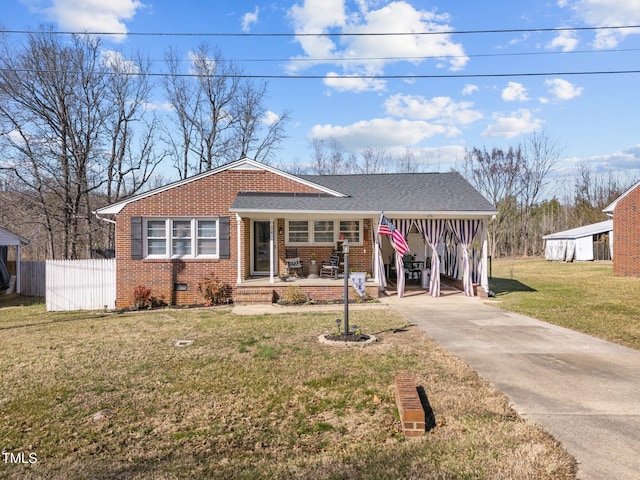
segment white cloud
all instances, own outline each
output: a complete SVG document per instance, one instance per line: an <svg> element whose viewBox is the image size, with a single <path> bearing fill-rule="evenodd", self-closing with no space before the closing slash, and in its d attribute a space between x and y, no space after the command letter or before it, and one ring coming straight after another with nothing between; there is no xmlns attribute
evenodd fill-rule
<svg viewBox="0 0 640 480"><path fill-rule="evenodd" d="M522 84L515 82L509 82L507 87L502 90L501 96L504 101L512 102L513 101L519 101L521 102L529 100L526 89Z"/></svg>
<svg viewBox="0 0 640 480"><path fill-rule="evenodd" d="M581 95L583 91L583 87L577 87L570 82L559 78L545 80L545 84L548 88L550 93L558 100L568 100L576 97Z"/></svg>
<svg viewBox="0 0 640 480"><path fill-rule="evenodd" d="M253 12L248 12L243 15L242 20L242 32L249 32L252 24L257 23L259 14L259 8L257 5Z"/></svg>
<svg viewBox="0 0 640 480"><path fill-rule="evenodd" d="M332 37L300 36L296 38L304 53L295 59L308 59L308 62L290 62L287 70L292 74L309 67L324 64L341 66L343 75L375 75L383 73L386 66L399 62L408 62L418 65L425 61L425 57L436 57L451 70L458 70L464 67L469 60L461 44L453 42L449 34L437 35L358 35L341 37L339 43ZM402 0L389 3L375 10L376 2L357 1L357 11L349 11L343 0L305 0L302 5L295 5L288 11L296 34L320 33L351 33L360 34L381 33L434 32L451 30L448 16L425 10L417 10L410 4ZM345 84L329 81L330 86L338 87Z"/></svg>
<svg viewBox="0 0 640 480"><path fill-rule="evenodd" d="M385 89L386 82L382 80L378 80L370 78L350 77L333 72L329 72L323 82L327 86L341 92L350 91L356 93L360 93L366 91L380 91Z"/></svg>
<svg viewBox="0 0 640 480"><path fill-rule="evenodd" d="M579 42L577 35L575 31L564 30L559 33L556 37L544 47L550 50L560 49L563 52L569 52L575 50Z"/></svg>
<svg viewBox="0 0 640 480"><path fill-rule="evenodd" d="M479 87L475 85L471 84L466 84L463 89L461 93L466 96L466 95L470 95L474 93L479 90Z"/></svg>
<svg viewBox="0 0 640 480"><path fill-rule="evenodd" d="M531 112L527 109L522 109L507 116L495 113L493 117L494 121L482 134L483 137L499 137L512 138L522 134L527 134L539 129L542 123L540 119L533 118Z"/></svg>
<svg viewBox="0 0 640 480"><path fill-rule="evenodd" d="M102 62L114 71L120 73L135 74L139 72L139 67L132 61L127 59L119 52L112 50L105 50L101 52Z"/></svg>
<svg viewBox="0 0 640 480"><path fill-rule="evenodd" d="M35 10L46 14L50 20L58 24L61 29L83 32L108 32L121 34L108 37L116 41L123 41L128 31L124 22L132 19L139 9L143 8L144 4L137 0L111 0L107 1L67 0L49 0L46 7L36 6Z"/></svg>
<svg viewBox="0 0 640 480"><path fill-rule="evenodd" d="M345 148L355 150L368 147L377 148L384 148L403 147L415 145L425 139L436 135L449 133L452 129L445 126L432 124L423 121L398 120L390 118L382 118L357 122L346 126L322 125L315 125L308 134L310 138L319 140L336 138Z"/></svg>
<svg viewBox="0 0 640 480"><path fill-rule="evenodd" d="M588 25L599 26L639 25L640 21L640 0L563 0L558 2L558 7L570 8L578 18ZM629 34L640 34L640 29L614 29L612 30L597 30L593 44L595 48L614 48Z"/></svg>
<svg viewBox="0 0 640 480"><path fill-rule="evenodd" d="M280 118L281 117L277 114L271 111L267 111L264 116L262 123L265 125L270 126L277 122Z"/></svg>
<svg viewBox="0 0 640 480"><path fill-rule="evenodd" d="M417 96L397 94L390 97L385 101L385 108L388 114L395 116L404 117L413 120L432 120L440 124L453 125L461 124L464 125L469 124L482 118L482 114L478 111L472 109L474 103L470 102L455 102L449 97L440 96L429 99L421 96Z"/></svg>

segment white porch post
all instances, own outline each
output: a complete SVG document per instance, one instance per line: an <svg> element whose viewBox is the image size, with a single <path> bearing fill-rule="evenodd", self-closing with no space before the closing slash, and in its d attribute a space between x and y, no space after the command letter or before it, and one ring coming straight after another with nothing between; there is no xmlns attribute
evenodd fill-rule
<svg viewBox="0 0 640 480"><path fill-rule="evenodd" d="M269 221L270 228L269 239L269 283L274 283L274 265L275 261L274 236L274 220L272 217Z"/></svg>
<svg viewBox="0 0 640 480"><path fill-rule="evenodd" d="M21 245L20 242L17 246L16 269L16 293L19 294L21 293Z"/></svg>
<svg viewBox="0 0 640 480"><path fill-rule="evenodd" d="M378 225L376 223L376 218L371 219L371 229L374 241L374 249L372 257L373 259L374 270L373 275L378 285L382 285L380 274L380 267L379 263L380 251L379 236L377 232Z"/></svg>
<svg viewBox="0 0 640 480"><path fill-rule="evenodd" d="M489 290L488 277L488 232L487 225L488 219L485 218L482 222L481 238L482 244L481 276L481 285L488 295Z"/></svg>
<svg viewBox="0 0 640 480"><path fill-rule="evenodd" d="M240 215L236 213L237 233L237 284L241 284L242 280L242 240L241 229L242 219Z"/></svg>

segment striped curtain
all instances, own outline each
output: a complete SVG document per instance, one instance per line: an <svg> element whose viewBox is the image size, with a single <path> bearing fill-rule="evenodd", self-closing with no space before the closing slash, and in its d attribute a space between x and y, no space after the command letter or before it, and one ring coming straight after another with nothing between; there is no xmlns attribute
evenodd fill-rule
<svg viewBox="0 0 640 480"><path fill-rule="evenodd" d="M403 259L400 255L396 254L395 256L396 260L397 284L397 294L400 298L404 296L405 286L405 273ZM389 219L400 232L405 239L406 239L412 225L413 221L412 219ZM395 250L395 246L392 238L390 237L391 242Z"/></svg>
<svg viewBox="0 0 640 480"><path fill-rule="evenodd" d="M454 233L463 250L463 282L465 295L469 296L473 296L473 292L472 281L470 271L469 246L476 234L481 223L481 220L457 219L449 219L448 223L450 228Z"/></svg>
<svg viewBox="0 0 640 480"><path fill-rule="evenodd" d="M445 231L443 239L444 243L444 253L443 257L444 263L444 273L453 278L458 278L458 262L456 238L455 235L449 227Z"/></svg>
<svg viewBox="0 0 640 480"><path fill-rule="evenodd" d="M441 241L446 227L446 221L443 219L423 219L419 220L415 220L416 227L422 235L428 245L432 248L430 288L429 289L430 295L437 298L440 294L440 263L437 250L438 245Z"/></svg>

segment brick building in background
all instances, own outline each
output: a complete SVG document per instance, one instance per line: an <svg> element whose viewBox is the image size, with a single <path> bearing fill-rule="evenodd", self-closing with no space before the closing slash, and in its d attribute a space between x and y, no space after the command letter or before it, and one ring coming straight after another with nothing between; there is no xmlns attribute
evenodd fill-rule
<svg viewBox="0 0 640 480"><path fill-rule="evenodd" d="M613 269L614 275L623 276L633 276L640 277L640 181L638 181L607 207L603 211L613 218L613 236L615 244L613 251Z"/></svg>

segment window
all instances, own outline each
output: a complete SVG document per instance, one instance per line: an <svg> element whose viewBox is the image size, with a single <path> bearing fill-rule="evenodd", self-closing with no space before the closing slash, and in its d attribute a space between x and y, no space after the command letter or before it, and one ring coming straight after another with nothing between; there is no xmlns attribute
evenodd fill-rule
<svg viewBox="0 0 640 480"><path fill-rule="evenodd" d="M314 221L314 243L333 243L334 239L334 221L326 221Z"/></svg>
<svg viewBox="0 0 640 480"><path fill-rule="evenodd" d="M146 219L146 256L164 258L171 257L185 257L189 258L204 257L217 257L219 253L219 224L219 219Z"/></svg>
<svg viewBox="0 0 640 480"><path fill-rule="evenodd" d="M348 239L352 244L361 245L363 240L362 237L362 220L289 220L287 224L286 245L292 245L296 244L305 245L333 245L344 234L344 239Z"/></svg>
<svg viewBox="0 0 640 480"><path fill-rule="evenodd" d="M147 223L147 249L148 255L166 255L166 220L149 220Z"/></svg>
<svg viewBox="0 0 640 480"><path fill-rule="evenodd" d="M357 220L349 220L345 221L341 220L339 223L339 230L342 238L342 234L344 234L345 239L352 243L360 243L361 241L360 233L361 229L361 221Z"/></svg>
<svg viewBox="0 0 640 480"><path fill-rule="evenodd" d="M175 256L187 256L191 255L191 237L192 239L191 230L191 220L172 220L172 254Z"/></svg>
<svg viewBox="0 0 640 480"><path fill-rule="evenodd" d="M210 220L198 220L197 235L197 255L217 255L217 222Z"/></svg>
<svg viewBox="0 0 640 480"><path fill-rule="evenodd" d="M288 221L288 243L309 243L309 226L308 221Z"/></svg>

